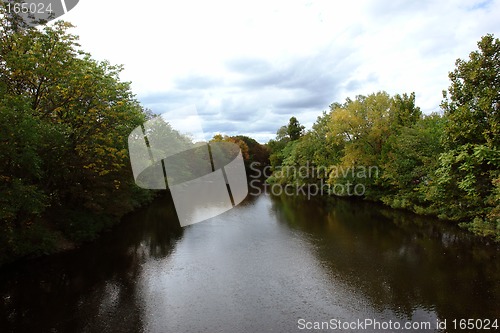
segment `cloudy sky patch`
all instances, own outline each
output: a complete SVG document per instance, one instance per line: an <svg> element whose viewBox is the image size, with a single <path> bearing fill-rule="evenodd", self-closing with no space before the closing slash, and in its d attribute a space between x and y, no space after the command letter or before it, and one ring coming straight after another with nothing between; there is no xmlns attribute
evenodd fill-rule
<svg viewBox="0 0 500 333"><path fill-rule="evenodd" d="M500 1L392 1L357 1L348 4L329 0L307 1L263 1L239 2L224 0L206 2L191 0L179 2L168 1L144 2L129 1L111 2L84 0L63 18L78 26L73 32L79 35L82 48L98 59L126 66L121 79L132 82L132 88L142 105L158 113L194 104L202 118L202 124L208 137L216 133L250 135L263 143L273 137L277 129L293 115L309 127L332 102L342 102L348 97L384 90L391 94L416 92L418 105L427 113L439 110L442 90L448 87L448 72L453 70L456 58L466 58L481 37L489 32L500 38Z"/></svg>

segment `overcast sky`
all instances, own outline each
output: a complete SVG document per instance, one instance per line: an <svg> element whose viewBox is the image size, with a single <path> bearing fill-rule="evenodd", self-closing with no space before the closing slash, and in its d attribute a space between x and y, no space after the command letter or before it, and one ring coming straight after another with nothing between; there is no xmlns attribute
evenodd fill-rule
<svg viewBox="0 0 500 333"><path fill-rule="evenodd" d="M439 110L443 90L449 86L448 76L457 58L467 58L469 53L477 48L477 41L488 32L500 37L500 1L400 1L396 0L370 1L226 1L114 1L80 0L79 4L62 18L77 26L72 32L79 35L82 48L97 59L124 65L123 80L132 81L132 89L141 103L156 113L194 104L202 118L202 126L210 138L214 133L250 135L262 143L275 136L276 130L293 116L309 128L319 115L333 102L342 102L348 97L384 90L391 94L416 92L418 106L426 113Z"/></svg>

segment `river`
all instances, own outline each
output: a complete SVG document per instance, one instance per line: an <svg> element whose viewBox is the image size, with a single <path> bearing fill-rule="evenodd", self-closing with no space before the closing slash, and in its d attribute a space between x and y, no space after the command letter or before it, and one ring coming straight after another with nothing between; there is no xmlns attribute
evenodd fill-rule
<svg viewBox="0 0 500 333"><path fill-rule="evenodd" d="M447 332L453 331L453 319L500 319L500 248L443 222L357 200L323 200L263 194L249 197L237 207L215 218L183 228L179 226L171 200L167 195L159 198L148 207L127 216L122 223L96 241L75 250L9 266L0 270L0 332L282 332L305 331L316 324L335 326L367 324L380 325L381 331L390 331L387 325L421 325L416 331L439 331L436 326L439 320L442 329L446 319ZM373 331L374 326L350 326L342 331ZM429 330L422 329L427 321L431 325Z"/></svg>

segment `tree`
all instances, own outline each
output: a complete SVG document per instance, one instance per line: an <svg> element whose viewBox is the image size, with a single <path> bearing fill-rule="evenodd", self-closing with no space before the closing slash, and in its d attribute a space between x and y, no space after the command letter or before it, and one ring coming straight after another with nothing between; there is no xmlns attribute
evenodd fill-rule
<svg viewBox="0 0 500 333"><path fill-rule="evenodd" d="M344 168L348 168L359 165L370 166L378 166L384 143L386 142L391 133L389 120L393 107L392 98L385 92L379 92L366 96L357 96L355 100L347 99L344 105L339 106L337 103L331 113L331 117L329 126L331 135L335 138L336 142L344 146L344 152L340 166Z"/></svg>
<svg viewBox="0 0 500 333"><path fill-rule="evenodd" d="M293 142L298 140L304 135L304 131L305 127L300 124L296 117L291 117L289 121L288 125L281 126L277 131L275 140L270 140L267 144L268 149L270 153L269 160L271 166L274 169L280 166L288 155L287 152L291 151L291 147Z"/></svg>
<svg viewBox="0 0 500 333"><path fill-rule="evenodd" d="M296 117L291 117L289 121L289 123L287 127L286 126L288 137L289 135L290 140L294 141L299 139L304 133L304 131L305 127L299 123L299 122Z"/></svg>
<svg viewBox="0 0 500 333"><path fill-rule="evenodd" d="M314 147L313 163L317 166L328 167L339 163L342 156L342 153L344 146L343 142L336 141L330 130L330 126L331 112L341 105L337 103L333 103L330 107L330 112L323 111L322 115L317 117L317 121L313 124L309 140Z"/></svg>
<svg viewBox="0 0 500 333"><path fill-rule="evenodd" d="M440 165L437 171L437 183L431 192L432 198L439 206L441 215L447 218L464 221L464 225L476 232L485 235L496 235L500 240L500 221L498 214L500 203L494 198L498 198L498 184L500 176L500 41L491 35L485 35L478 43L478 50L471 52L468 60L457 59L455 70L449 74L451 84L441 104L446 122L443 143L447 149L440 157Z"/></svg>
<svg viewBox="0 0 500 333"><path fill-rule="evenodd" d="M48 195L38 186L33 185L40 181L44 174L43 170L44 166L40 153L47 138L46 128L29 112L29 106L20 99L5 96L0 99L0 143L0 219L4 228L3 232L11 233L15 229L30 221L44 212L49 201Z"/></svg>
<svg viewBox="0 0 500 333"><path fill-rule="evenodd" d="M220 134L216 134L210 142L229 142L237 144L240 148L241 153L244 160L246 163L249 159L249 148L245 141L237 137L233 137L225 135L223 136Z"/></svg>
<svg viewBox="0 0 500 333"><path fill-rule="evenodd" d="M415 94L413 91L409 96L405 92L402 96L398 94L393 97L393 101L394 107L390 115L391 121L391 126L394 131L398 131L399 128L406 127L410 127L417 123L421 119L422 115L420 108L415 105Z"/></svg>
<svg viewBox="0 0 500 333"><path fill-rule="evenodd" d="M8 246L1 248L0 260L43 251L50 251L48 243L55 244L55 236L78 240L93 238L96 233L152 195L137 189L133 181L128 156L127 135L149 117L135 99L127 82L121 82L118 76L123 67L96 61L79 49L76 36L69 33L70 24L61 21L40 30L17 22L14 16L4 15L4 8L0 7L0 146L0 216L1 238Z"/></svg>
<svg viewBox="0 0 500 333"><path fill-rule="evenodd" d="M444 99L441 105L448 123L445 129L445 144L448 148L453 149L465 144L484 144L490 147L500 147L500 40L495 38L491 35L485 35L477 44L479 49L470 53L468 61L457 59L455 70L449 74L451 84L447 92L443 92Z"/></svg>
<svg viewBox="0 0 500 333"><path fill-rule="evenodd" d="M381 185L385 188L381 199L385 203L396 208L406 208L421 213L429 213L428 207L431 203L426 197L428 186L433 183L435 177L434 172L439 164L439 156L444 151L441 143L444 121L440 114L432 114L419 119L415 125L407 127L401 127L398 132L391 136L385 146L382 161L382 170Z"/></svg>
<svg viewBox="0 0 500 333"><path fill-rule="evenodd" d="M238 135L233 138L243 141L247 145L248 149L249 161L253 162L257 162L263 166L269 164L269 151L266 146L261 144L254 139L247 136L242 135Z"/></svg>
<svg viewBox="0 0 500 333"><path fill-rule="evenodd" d="M278 130L276 134L276 139L271 139L266 145L266 146L270 153L269 160L271 167L274 169L278 167L282 164L284 155L283 154L283 150L287 145L290 141L287 131L287 126L281 126Z"/></svg>

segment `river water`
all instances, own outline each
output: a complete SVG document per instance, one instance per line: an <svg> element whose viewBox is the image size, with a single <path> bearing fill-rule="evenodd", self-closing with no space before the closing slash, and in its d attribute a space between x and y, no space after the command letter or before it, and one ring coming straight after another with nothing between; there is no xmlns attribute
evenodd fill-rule
<svg viewBox="0 0 500 333"><path fill-rule="evenodd" d="M352 326L370 322L385 331L391 331L389 325L421 325L416 331L454 331L453 319L500 319L500 248L442 222L356 200L320 200L263 194L249 197L237 207L215 218L183 228L179 226L171 200L168 196L161 197L151 205L126 217L121 224L95 242L75 250L7 267L0 271L0 332L282 332L305 331L316 323L330 328L351 326L344 331L374 331L375 326ZM437 330L437 323L446 321L447 329Z"/></svg>

